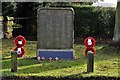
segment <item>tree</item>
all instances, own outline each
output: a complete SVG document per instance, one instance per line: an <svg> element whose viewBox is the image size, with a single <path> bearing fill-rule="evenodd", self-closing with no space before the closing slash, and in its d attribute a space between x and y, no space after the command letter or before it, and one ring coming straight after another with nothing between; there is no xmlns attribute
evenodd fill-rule
<svg viewBox="0 0 120 80"><path fill-rule="evenodd" d="M36 17L37 13L37 9L41 4L42 3L30 2L18 2L16 6L17 6L16 13L16 17L21 18L23 19L18 19L17 22L22 25L22 33L20 34L28 36L29 35L36 35L37 33L36 34L37 24L37 15Z"/></svg>
<svg viewBox="0 0 120 80"><path fill-rule="evenodd" d="M71 2L43 2L43 7L70 7L71 6Z"/></svg>
<svg viewBox="0 0 120 80"><path fill-rule="evenodd" d="M113 42L116 43L120 43L120 1L118 2L117 3L116 14L116 18L114 31Z"/></svg>
<svg viewBox="0 0 120 80"><path fill-rule="evenodd" d="M13 16L14 14L14 3L12 2L3 2L2 5L2 15L5 16Z"/></svg>

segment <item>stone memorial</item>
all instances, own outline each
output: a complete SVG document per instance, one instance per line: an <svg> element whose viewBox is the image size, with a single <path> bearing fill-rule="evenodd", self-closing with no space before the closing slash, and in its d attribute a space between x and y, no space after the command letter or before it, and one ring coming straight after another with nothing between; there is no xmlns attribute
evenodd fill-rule
<svg viewBox="0 0 120 80"><path fill-rule="evenodd" d="M44 57L46 59L52 58L53 59L57 58L62 59L73 59L74 57L73 43L74 37L74 12L72 8L40 8L42 9L38 9L37 18L38 18L37 21L37 57L43 58Z"/></svg>

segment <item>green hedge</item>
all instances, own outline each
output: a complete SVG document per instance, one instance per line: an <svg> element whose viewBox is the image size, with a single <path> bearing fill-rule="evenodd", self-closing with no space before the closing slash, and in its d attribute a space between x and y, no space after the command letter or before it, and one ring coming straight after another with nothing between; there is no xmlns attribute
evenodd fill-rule
<svg viewBox="0 0 120 80"><path fill-rule="evenodd" d="M93 36L97 37L98 36L107 37L111 37L113 36L113 32L115 24L115 8L108 8L100 7L84 6L80 6L78 7L74 6L73 9L74 7L75 15L74 19L75 21L74 20L75 27L74 25L75 30L74 28L75 37L82 36Z"/></svg>
<svg viewBox="0 0 120 80"><path fill-rule="evenodd" d="M103 37L111 37L113 36L113 32L115 24L115 8L109 8L99 7L95 7L88 5L87 6L83 5L81 6L72 6L75 12L74 21L74 33L75 37L79 37L80 36L84 37L91 36L95 37L99 36L98 37L102 36ZM23 34L26 33L26 35L31 35L31 34L36 36L36 27L35 27L36 25L34 24L37 24L35 20L34 22L32 19L32 23L31 22L31 20L26 20L28 21L24 20L24 22L22 19L22 26L24 27L23 31L25 32L21 34L25 35ZM35 25L33 30L31 26L31 25ZM24 28L27 27L23 25L27 25L28 28ZM28 23L31 23L30 26ZM14 31L16 30L13 31L15 32L18 30Z"/></svg>

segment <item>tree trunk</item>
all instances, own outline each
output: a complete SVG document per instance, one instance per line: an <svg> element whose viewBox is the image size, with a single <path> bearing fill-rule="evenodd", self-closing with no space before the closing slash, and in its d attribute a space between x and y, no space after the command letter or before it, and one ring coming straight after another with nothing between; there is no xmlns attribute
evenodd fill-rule
<svg viewBox="0 0 120 80"><path fill-rule="evenodd" d="M113 42L118 43L120 42L120 1L118 2L117 3L116 14L116 18L115 25L113 38Z"/></svg>

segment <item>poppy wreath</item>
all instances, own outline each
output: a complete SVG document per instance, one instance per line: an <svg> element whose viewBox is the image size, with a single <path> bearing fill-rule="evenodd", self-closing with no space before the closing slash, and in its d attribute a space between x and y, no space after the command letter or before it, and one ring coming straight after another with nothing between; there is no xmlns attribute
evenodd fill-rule
<svg viewBox="0 0 120 80"><path fill-rule="evenodd" d="M14 44L17 46L22 47L26 44L26 41L24 37L20 35L21 36L17 36L14 40ZM18 42L20 39L22 42L22 44L20 46Z"/></svg>
<svg viewBox="0 0 120 80"><path fill-rule="evenodd" d="M22 36L18 36L14 39L14 43L16 46L17 47L13 50L16 51L19 49L17 48L21 48L21 50L19 54L18 53L18 57L23 57L25 53L25 51L23 47L26 43L26 41L24 37ZM22 44L20 44L18 43L20 39L21 42L22 40Z"/></svg>
<svg viewBox="0 0 120 80"><path fill-rule="evenodd" d="M92 37L88 37L84 40L84 44L86 47L85 51L84 52L85 57L86 56L88 51L92 51L94 54L95 56L96 54L96 49L95 51L94 47L96 44L96 40ZM88 44L88 40L91 39L92 44L90 45Z"/></svg>
<svg viewBox="0 0 120 80"><path fill-rule="evenodd" d="M25 53L25 51L23 47L21 47L21 53L16 55L19 57L23 57ZM18 47L17 47L13 50L16 51L17 51Z"/></svg>

